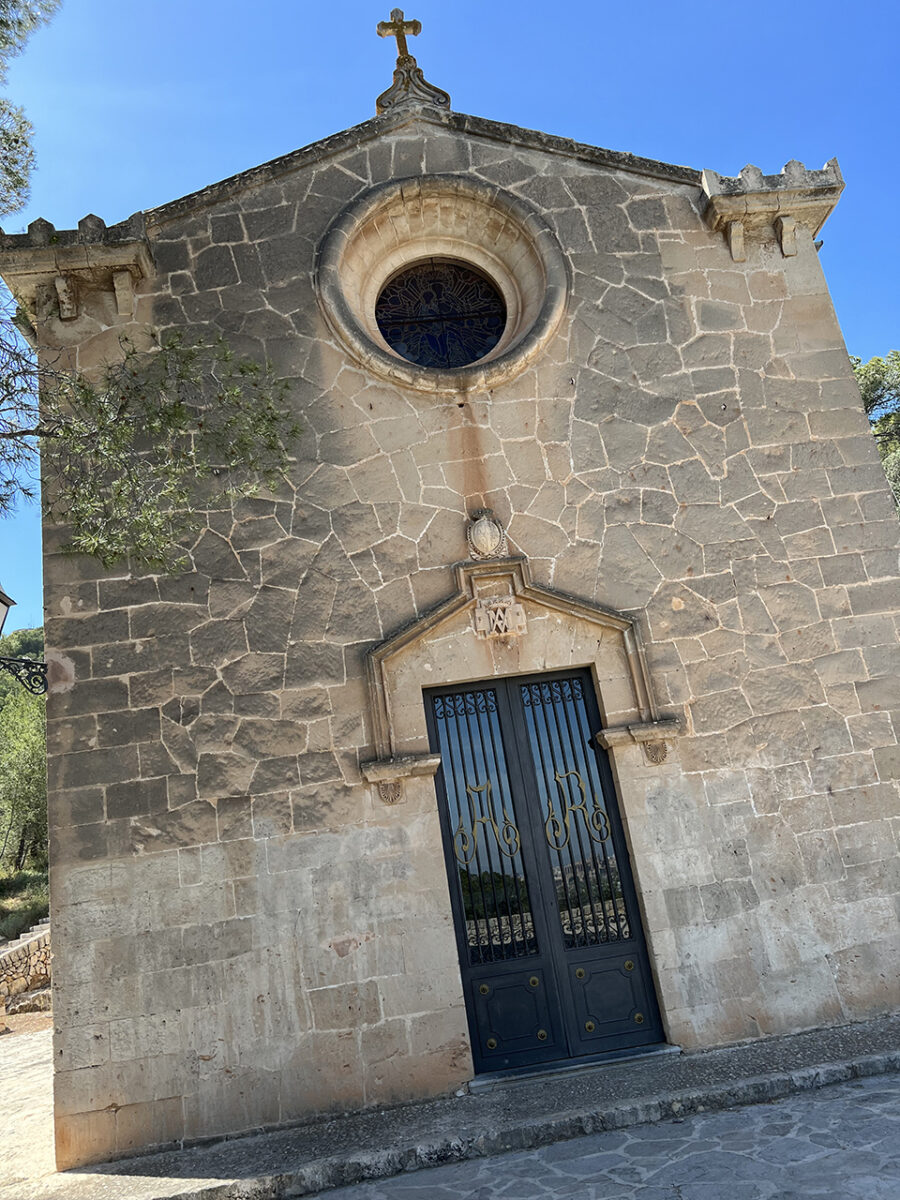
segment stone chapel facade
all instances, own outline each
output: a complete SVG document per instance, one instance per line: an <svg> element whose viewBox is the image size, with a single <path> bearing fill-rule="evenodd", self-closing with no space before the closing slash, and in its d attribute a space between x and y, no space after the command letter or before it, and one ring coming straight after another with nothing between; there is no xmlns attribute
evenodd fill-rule
<svg viewBox="0 0 900 1200"><path fill-rule="evenodd" d="M40 221L3 241L2 273L28 311L39 342L88 372L146 327L224 332L236 350L273 362L287 379L302 433L289 485L272 496L210 505L179 577L137 576L59 553L59 531L46 529L57 1151L61 1168L171 1143L452 1091L482 1073L671 1042L689 1049L862 1018L898 1004L897 522L813 242L843 188L837 164L723 178L454 113L406 55L374 120L113 227L89 216L70 232ZM439 279L448 310L424 313Z"/></svg>

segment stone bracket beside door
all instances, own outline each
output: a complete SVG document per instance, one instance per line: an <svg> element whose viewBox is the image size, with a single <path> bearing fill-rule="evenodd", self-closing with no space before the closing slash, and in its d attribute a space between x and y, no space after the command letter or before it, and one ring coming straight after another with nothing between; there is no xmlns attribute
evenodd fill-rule
<svg viewBox="0 0 900 1200"><path fill-rule="evenodd" d="M381 800L388 805L397 803L403 799L402 781L406 778L434 776L441 763L441 756L437 754L419 754L372 760L360 764L360 770L366 782L377 786Z"/></svg>
<svg viewBox="0 0 900 1200"><path fill-rule="evenodd" d="M683 733L684 727L683 722L677 718L662 718L657 720L605 728L599 731L595 736L597 744L608 751L620 746L637 743L642 746L646 762L650 765L662 765L668 758L668 742Z"/></svg>

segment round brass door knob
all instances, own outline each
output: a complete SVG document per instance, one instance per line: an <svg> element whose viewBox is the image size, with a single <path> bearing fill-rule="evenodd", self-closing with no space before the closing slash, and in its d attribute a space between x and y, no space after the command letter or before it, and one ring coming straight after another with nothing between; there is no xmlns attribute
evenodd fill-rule
<svg viewBox="0 0 900 1200"><path fill-rule="evenodd" d="M586 974L584 968L577 968L575 974L577 979L584 979Z"/></svg>
<svg viewBox="0 0 900 1200"><path fill-rule="evenodd" d="M595 1022L588 1020L590 1021L585 1022L585 1030L590 1033L594 1032L595 1028Z"/></svg>
<svg viewBox="0 0 900 1200"><path fill-rule="evenodd" d="M537 1036L538 1040L543 1041L547 1039L547 1032L542 1029L538 1029Z"/></svg>
<svg viewBox="0 0 900 1200"><path fill-rule="evenodd" d="M487 1038L486 1045L489 1050L493 1050L497 1048L497 1040L494 1038Z"/></svg>
<svg viewBox="0 0 900 1200"><path fill-rule="evenodd" d="M635 1023L639 1024L643 1024L644 1020L644 1015L639 1012L635 1014L634 1019Z"/></svg>
<svg viewBox="0 0 900 1200"><path fill-rule="evenodd" d="M533 976L529 979L529 983L532 988L535 988L539 986L539 977Z"/></svg>
<svg viewBox="0 0 900 1200"><path fill-rule="evenodd" d="M634 968L634 962L628 959L624 964L624 969L631 972Z"/></svg>
<svg viewBox="0 0 900 1200"><path fill-rule="evenodd" d="M480 994L485 995L489 994L490 990L489 986L486 984L481 984L479 987Z"/></svg>

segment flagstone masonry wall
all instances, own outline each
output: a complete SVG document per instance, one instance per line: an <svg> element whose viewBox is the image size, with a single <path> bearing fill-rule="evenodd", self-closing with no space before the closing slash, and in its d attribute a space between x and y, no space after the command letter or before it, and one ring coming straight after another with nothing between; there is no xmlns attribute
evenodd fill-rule
<svg viewBox="0 0 900 1200"><path fill-rule="evenodd" d="M416 123L279 173L265 170L197 201L147 214L156 275L139 283L134 317L117 317L107 295L83 287L78 321L47 320L42 335L90 370L144 323L224 332L238 351L270 358L292 380L291 401L304 429L290 485L273 498L204 500L186 574L137 578L61 554L59 533L46 530L46 639L55 679L49 700L57 1143L61 1167L163 1143L297 1119L307 1113L435 1094L463 1084L471 1068L431 780L407 781L404 803L387 808L358 767L375 753L364 673L366 651L453 591L452 562L466 557L466 513L489 504L507 527L511 552L526 554L537 582L622 611L638 623L661 712L686 722L663 767L649 768L634 744L612 751L668 1037L689 1048L863 1017L897 1003L897 523L809 231L800 228L796 257L783 258L775 236L751 241L743 264L701 220L699 187ZM313 296L317 249L330 223L372 184L425 172L465 172L508 189L540 212L563 248L571 282L559 331L529 369L487 394L427 395L373 377L336 342ZM577 637L549 636L527 652L537 666L583 665L588 651Z"/></svg>

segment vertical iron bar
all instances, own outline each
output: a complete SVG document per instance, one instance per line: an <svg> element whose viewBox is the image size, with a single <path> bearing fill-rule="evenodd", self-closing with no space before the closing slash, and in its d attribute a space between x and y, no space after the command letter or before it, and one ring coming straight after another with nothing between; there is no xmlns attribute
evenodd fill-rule
<svg viewBox="0 0 900 1200"><path fill-rule="evenodd" d="M468 778L472 777L473 786L477 786L478 780L469 720L469 704L470 698L474 710L476 704L475 693L461 693L462 705L460 728L460 740L464 769L464 787ZM478 835L475 844L474 860L485 923L484 934L488 961L493 962L496 957L490 931L490 923L489 908L482 866L481 849L486 831L483 823L477 823L473 815L473 829ZM473 813L477 811L479 817L483 816L483 793L467 792ZM466 736L463 742L462 733L464 728Z"/></svg>
<svg viewBox="0 0 900 1200"><path fill-rule="evenodd" d="M465 787L465 761L459 727L458 701L463 698L458 694L454 694L450 697L452 708L452 724L448 718L448 731L452 746L454 736L458 753L450 752L454 781L454 788L461 824L464 804L469 818L469 827L474 846L478 845L474 840L478 835L478 828L475 823L471 797ZM485 957L477 911L477 897L473 884L472 864L476 854L473 848L473 856L464 865L468 876L470 901L475 941L475 950L478 961L485 962ZM459 775L463 777L460 787Z"/></svg>
<svg viewBox="0 0 900 1200"><path fill-rule="evenodd" d="M474 776L472 787L484 786L483 791L473 793L473 798L477 794L479 809L482 819L481 830L482 834L481 843L484 849L491 895L493 899L493 914L497 914L497 896L491 860L490 842L492 831L489 818L493 815L491 804L491 780L487 769L478 711L479 697L483 698L487 710L487 691L467 692L472 701L472 712L466 704L466 726ZM491 962L497 959L490 923L495 917L488 913L486 905L485 910L487 939L491 950ZM478 765L479 751L483 770L483 782L479 781L482 774ZM481 862L480 851L476 849L476 859L480 868ZM502 952L502 939L499 946L501 959L507 957ZM482 884L485 872L481 871ZM498 919L498 935L500 930Z"/></svg>
<svg viewBox="0 0 900 1200"><path fill-rule="evenodd" d="M504 803L505 797L501 787L506 773L501 771L497 756L493 730L498 716L497 703L495 695L494 713L495 721L491 721L491 712L486 707L485 720L487 739L482 736L486 759L489 746L493 774L496 776L501 818L505 807ZM518 957L514 933L513 916L507 885L507 877L503 862L504 854L498 842L498 854L504 901L506 912L506 927L509 932L510 957ZM501 919L498 912L498 929L502 929ZM510 858L510 863L513 870L515 866L514 858Z"/></svg>
<svg viewBox="0 0 900 1200"><path fill-rule="evenodd" d="M530 720L535 744L541 764L541 771L538 781L545 788L548 807L548 821L550 812L555 814L553 795L550 786L550 779L544 741L541 737L536 709L540 706L543 715L543 696L541 690L546 685L540 684L522 685L523 696L529 689L531 700L530 706L526 706L526 723ZM568 910L573 943L577 944L569 886L562 863L561 850L550 843L545 824L545 832L548 849L555 853L566 904ZM559 908L559 899L555 877L553 883L554 896L557 910L557 918L562 926L562 918ZM563 938L566 932L562 928ZM551 858L551 875L553 858Z"/></svg>
<svg viewBox="0 0 900 1200"><path fill-rule="evenodd" d="M624 940L623 935L621 917L607 848L606 839L600 843L604 866L604 871L610 891L610 899L615 926L617 940ZM612 839L612 825L609 813L609 801L605 794L597 765L595 760L588 760L588 765L593 771L607 818L607 826L610 842ZM591 753L595 753L588 723L586 703L578 710L578 718L587 744L591 749ZM610 923L607 919L606 924L610 930ZM630 920L626 908L626 919ZM614 856L615 858L615 846L613 842ZM624 894L622 900L624 908Z"/></svg>
<svg viewBox="0 0 900 1200"><path fill-rule="evenodd" d="M544 714L551 759L557 769L553 773L565 773L567 767L560 720L553 688L558 689L559 705L564 706L564 680L555 680L549 687L549 705ZM575 846L583 859L578 816L570 810L567 814L570 818L569 838L567 844L572 870L572 884L574 889L584 945L589 945L591 940L585 927L584 906L574 856ZM565 804L566 798L562 787L558 788ZM571 789L571 780L566 780L563 786Z"/></svg>
<svg viewBox="0 0 900 1200"><path fill-rule="evenodd" d="M594 935L591 940L595 945L601 941L601 928L592 896L591 881L588 870L593 860L593 841L586 813L579 813L577 817L573 817L578 833L578 845L588 902L594 925ZM582 778L588 777L588 784L590 781L586 765L583 761L580 746L573 733L569 710L576 706L576 690L572 680L568 680L570 699L567 703L563 693L562 706L566 736L574 765ZM582 822L586 824L584 832L590 849L586 855L582 838ZM605 918L602 923L602 931L607 933ZM560 725L560 737L562 742L562 728ZM586 795L583 801L587 802Z"/></svg>

